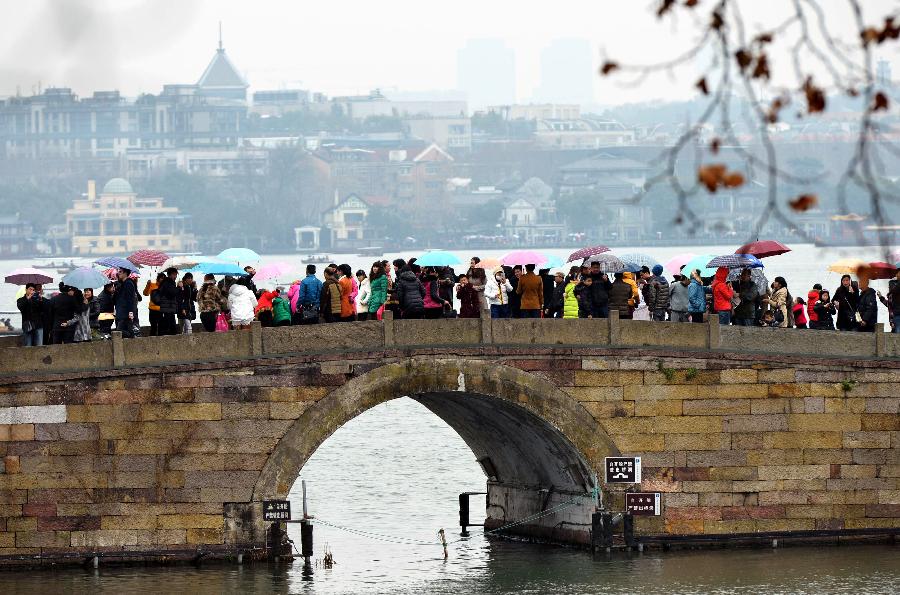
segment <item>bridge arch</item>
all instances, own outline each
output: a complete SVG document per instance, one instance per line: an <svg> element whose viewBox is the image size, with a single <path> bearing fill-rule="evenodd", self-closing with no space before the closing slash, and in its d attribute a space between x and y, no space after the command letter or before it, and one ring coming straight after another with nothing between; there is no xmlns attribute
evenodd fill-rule
<svg viewBox="0 0 900 595"><path fill-rule="evenodd" d="M587 493L594 487L593 473L601 471L603 457L618 453L617 449L603 428L579 402L547 380L537 375L509 366L476 359L418 358L383 365L349 381L309 407L289 428L267 460L254 489L253 500L285 498L307 460L326 439L349 420L386 401L405 396L415 399L455 429L472 450L488 477L489 504L492 485L528 492L532 495ZM530 508L527 502L516 508Z"/></svg>

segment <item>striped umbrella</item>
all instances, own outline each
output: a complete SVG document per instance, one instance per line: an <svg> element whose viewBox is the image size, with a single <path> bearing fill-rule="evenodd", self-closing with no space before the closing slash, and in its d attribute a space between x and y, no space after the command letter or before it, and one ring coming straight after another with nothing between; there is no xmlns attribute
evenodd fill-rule
<svg viewBox="0 0 900 595"><path fill-rule="evenodd" d="M114 268L108 268L101 272L107 279L111 281L115 281L118 279L117 275L118 269ZM139 278L139 273L131 271L129 277L136 282Z"/></svg>
<svg viewBox="0 0 900 595"><path fill-rule="evenodd" d="M127 260L137 265L144 265L154 267L162 266L170 257L164 252L156 250L146 249L144 250L139 250L128 256Z"/></svg>
<svg viewBox="0 0 900 595"><path fill-rule="evenodd" d="M763 268L764 266L761 260L750 254L734 254L719 256L709 261L706 266L710 268L715 268L724 267L729 269L746 268Z"/></svg>
<svg viewBox="0 0 900 595"><path fill-rule="evenodd" d="M573 262L591 257L611 251L607 246L598 245L596 246L588 247L580 249L572 253L567 260L567 262Z"/></svg>

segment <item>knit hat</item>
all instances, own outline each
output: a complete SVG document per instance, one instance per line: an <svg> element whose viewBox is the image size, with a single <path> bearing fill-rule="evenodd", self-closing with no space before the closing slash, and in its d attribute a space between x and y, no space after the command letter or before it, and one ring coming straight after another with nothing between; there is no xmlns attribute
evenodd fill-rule
<svg viewBox="0 0 900 595"><path fill-rule="evenodd" d="M663 266L659 264L655 264L657 265L653 266L652 271L653 275L657 276L661 276L663 272Z"/></svg>

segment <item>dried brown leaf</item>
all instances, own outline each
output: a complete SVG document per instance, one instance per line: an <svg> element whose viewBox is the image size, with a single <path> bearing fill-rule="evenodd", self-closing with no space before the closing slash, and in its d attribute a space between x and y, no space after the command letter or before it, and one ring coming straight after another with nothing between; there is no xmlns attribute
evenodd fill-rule
<svg viewBox="0 0 900 595"><path fill-rule="evenodd" d="M770 80L770 72L767 55L762 53L757 57L754 69L751 75L752 78L757 79L763 79Z"/></svg>
<svg viewBox="0 0 900 595"><path fill-rule="evenodd" d="M804 194L797 197L796 199L789 201L790 208L798 212L804 212L817 205L818 199L816 195L808 194Z"/></svg>
<svg viewBox="0 0 900 595"><path fill-rule="evenodd" d="M753 60L753 56L749 52L744 49L740 49L735 52L735 56L737 63L739 67L742 72L751 64Z"/></svg>
<svg viewBox="0 0 900 595"><path fill-rule="evenodd" d="M808 113L815 113L824 111L826 104L826 100L825 95L822 89L813 84L812 77L808 77L805 82L802 90L806 96Z"/></svg>
<svg viewBox="0 0 900 595"><path fill-rule="evenodd" d="M601 66L600 73L605 76L608 75L612 72L619 69L619 65L615 62L611 61L607 61Z"/></svg>
<svg viewBox="0 0 900 595"><path fill-rule="evenodd" d="M699 0L684 0L684 6L688 8L692 8L696 7L699 3Z"/></svg>
<svg viewBox="0 0 900 595"><path fill-rule="evenodd" d="M698 171L698 182L704 185L710 193L715 193L718 187L724 180L727 169L724 164L709 164L700 167Z"/></svg>
<svg viewBox="0 0 900 595"><path fill-rule="evenodd" d="M704 95L708 95L709 91L705 77L697 81L695 87Z"/></svg>
<svg viewBox="0 0 900 595"><path fill-rule="evenodd" d="M659 7L657 11L657 17L662 17L668 12L675 6L675 0L661 0Z"/></svg>
<svg viewBox="0 0 900 595"><path fill-rule="evenodd" d="M888 109L889 103L888 97L882 92L880 91L876 93L876 94L873 100L872 111L875 112Z"/></svg>
<svg viewBox="0 0 900 595"><path fill-rule="evenodd" d="M731 172L724 176L722 181L723 185L727 188L735 188L743 185L745 180L743 175L738 172Z"/></svg>

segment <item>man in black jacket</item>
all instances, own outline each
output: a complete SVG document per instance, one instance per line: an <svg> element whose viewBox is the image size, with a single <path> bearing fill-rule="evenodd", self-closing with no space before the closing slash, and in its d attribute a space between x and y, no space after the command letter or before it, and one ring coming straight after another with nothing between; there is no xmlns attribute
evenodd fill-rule
<svg viewBox="0 0 900 595"><path fill-rule="evenodd" d="M608 318L609 312L609 291L613 287L606 273L602 272L598 261L591 262L590 275L592 279L591 292L591 306L592 310L591 314L592 318Z"/></svg>
<svg viewBox="0 0 900 595"><path fill-rule="evenodd" d="M129 270L120 268L117 273L118 280L116 284L116 290L114 296L116 330L121 332L124 338L134 338L135 314L137 306L137 290L135 282L131 279Z"/></svg>
<svg viewBox="0 0 900 595"><path fill-rule="evenodd" d="M157 299L160 310L159 333L160 336L177 334L176 317L178 310L178 289L176 280L179 271L173 267L166 270L166 277L160 284L157 290Z"/></svg>
<svg viewBox="0 0 900 595"><path fill-rule="evenodd" d="M397 299L403 314L403 319L420 319L424 317L424 300L425 290L423 285L416 276L410 267L406 266L402 270L395 285L397 294Z"/></svg>
<svg viewBox="0 0 900 595"><path fill-rule="evenodd" d="M60 292L51 299L51 309L53 313L53 326L54 344L66 344L74 342L74 336L76 328L76 315L82 311L83 305L76 300L73 288L62 286Z"/></svg>
<svg viewBox="0 0 900 595"><path fill-rule="evenodd" d="M874 332L877 321L878 302L875 289L869 287L861 289L857 308L860 318L857 330L861 332Z"/></svg>
<svg viewBox="0 0 900 595"><path fill-rule="evenodd" d="M182 278L181 284L178 288L178 318L181 334L192 334L192 322L196 317L196 304L198 291L192 273L185 273Z"/></svg>
<svg viewBox="0 0 900 595"><path fill-rule="evenodd" d="M17 300L17 307L21 314L22 318L23 346L39 346L43 345L44 324L44 310L45 304L42 296L36 292L35 284L27 284L25 295Z"/></svg>

